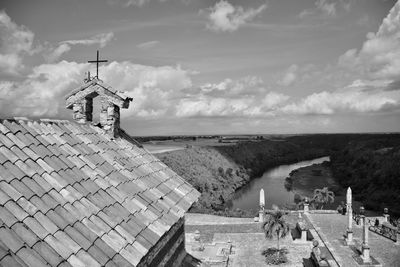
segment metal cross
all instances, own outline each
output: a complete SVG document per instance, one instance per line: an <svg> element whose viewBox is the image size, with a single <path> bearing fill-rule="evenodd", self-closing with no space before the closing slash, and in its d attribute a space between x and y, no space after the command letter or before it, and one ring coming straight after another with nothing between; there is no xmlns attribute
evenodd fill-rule
<svg viewBox="0 0 400 267"><path fill-rule="evenodd" d="M97 50L97 59L92 61L88 61L88 63L96 63L96 78L99 79L98 73L99 65L100 62L108 62L108 60L99 60L99 50Z"/></svg>

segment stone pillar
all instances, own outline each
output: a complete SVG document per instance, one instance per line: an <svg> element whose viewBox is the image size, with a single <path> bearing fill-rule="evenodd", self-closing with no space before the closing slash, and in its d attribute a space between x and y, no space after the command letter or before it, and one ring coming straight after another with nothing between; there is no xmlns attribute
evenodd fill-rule
<svg viewBox="0 0 400 267"><path fill-rule="evenodd" d="M362 253L361 257L364 263L370 263L371 261L370 254L370 250L368 238L369 229L368 228L365 215L364 216L365 211L364 207L360 207L360 212L361 218L363 222L363 228L362 249Z"/></svg>
<svg viewBox="0 0 400 267"><path fill-rule="evenodd" d="M100 115L99 117L100 123L102 126L107 125L108 117L107 112L109 104L106 98L101 97L100 104Z"/></svg>
<svg viewBox="0 0 400 267"><path fill-rule="evenodd" d="M353 235L352 224L353 220L352 216L353 216L352 208L350 208L350 210L348 212L348 227L346 233L346 241L347 245L350 245L354 243L353 240Z"/></svg>
<svg viewBox="0 0 400 267"><path fill-rule="evenodd" d="M346 198L347 202L347 209L348 223L348 227L346 233L346 241L347 245L353 244L353 234L352 225L353 221L352 202L352 194L350 186L349 188L348 186Z"/></svg>
<svg viewBox="0 0 400 267"><path fill-rule="evenodd" d="M120 108L116 105L110 102L105 98L102 98L101 103L100 119L100 123L102 127L109 135L113 137L117 137L119 133L120 123Z"/></svg>
<svg viewBox="0 0 400 267"><path fill-rule="evenodd" d="M301 241L303 242L307 242L307 230L305 229L301 229Z"/></svg>
<svg viewBox="0 0 400 267"><path fill-rule="evenodd" d="M400 230L398 227L396 235L396 240L395 244L398 245L400 245Z"/></svg>
<svg viewBox="0 0 400 267"><path fill-rule="evenodd" d="M93 100L90 98L85 98L73 104L73 118L76 122L80 123L84 123L88 121L92 121L93 104Z"/></svg>
<svg viewBox="0 0 400 267"><path fill-rule="evenodd" d="M74 103L73 106L73 118L76 122L81 123L85 123L86 120L84 116L84 109L82 103Z"/></svg>
<svg viewBox="0 0 400 267"><path fill-rule="evenodd" d="M389 218L388 209L386 208L384 208L384 214L383 212L384 222L389 222Z"/></svg>

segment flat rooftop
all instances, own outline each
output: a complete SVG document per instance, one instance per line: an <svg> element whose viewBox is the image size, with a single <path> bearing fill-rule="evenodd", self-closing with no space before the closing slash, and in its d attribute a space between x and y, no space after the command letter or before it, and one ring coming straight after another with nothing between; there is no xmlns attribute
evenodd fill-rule
<svg viewBox="0 0 400 267"><path fill-rule="evenodd" d="M194 257L202 261L203 266L266 266L265 259L261 254L264 249L277 246L277 241L266 239L259 223L252 218L236 218L202 214L189 213L185 215L186 251ZM345 245L343 241L347 226L347 216L332 212L321 214L317 213L303 214L301 220L305 221L313 237L319 241L320 248L328 253L334 265L348 267L359 266L353 256L357 256L361 247L362 227L353 224L353 232L355 245L351 247ZM370 254L383 266L391 267L400 265L400 246L396 245L394 241L369 231ZM292 232L280 242L281 247L285 247L289 250L288 263L280 266L312 266L309 259L312 247L312 241L302 242L293 239ZM297 213L290 213L288 217L290 228L294 229L299 218ZM202 251L196 250L199 242L194 240L196 229L200 232L200 243L206 248ZM226 252L227 245L231 251L225 254L225 258L221 256L221 251Z"/></svg>

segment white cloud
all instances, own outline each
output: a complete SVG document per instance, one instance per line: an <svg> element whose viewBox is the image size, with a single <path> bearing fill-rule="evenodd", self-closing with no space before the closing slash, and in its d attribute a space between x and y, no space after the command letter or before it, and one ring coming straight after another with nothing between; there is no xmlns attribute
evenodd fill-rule
<svg viewBox="0 0 400 267"><path fill-rule="evenodd" d="M365 14L363 15L358 19L356 23L361 26L365 26L366 27L370 26L372 23L371 18L367 15L369 14Z"/></svg>
<svg viewBox="0 0 400 267"><path fill-rule="evenodd" d="M242 6L234 6L227 1L221 0L215 4L215 6L210 8L210 12L208 16L209 23L207 24L207 28L213 31L219 32L220 31L225 31L232 32L236 30L241 26L255 18L258 15L267 8L267 4L263 4L259 7L257 9L251 8L245 10Z"/></svg>
<svg viewBox="0 0 400 267"><path fill-rule="evenodd" d="M121 4L126 7L132 6L136 6L140 7L145 5L146 4L150 2L150 0L107 0L107 3L111 5Z"/></svg>
<svg viewBox="0 0 400 267"><path fill-rule="evenodd" d="M46 60L49 62L54 62L58 60L61 56L63 54L71 50L71 46L76 45L93 45L98 44L101 48L105 46L113 39L114 35L112 32L108 32L110 33L104 33L98 34L88 39L73 40L69 40L60 42L58 46L55 48L51 48L49 52L45 56Z"/></svg>
<svg viewBox="0 0 400 267"><path fill-rule="evenodd" d="M262 106L267 109L269 110L274 109L286 103L289 98L289 96L279 93L274 92L271 92L267 93L262 101Z"/></svg>
<svg viewBox="0 0 400 267"><path fill-rule="evenodd" d="M24 81L4 82L0 85L0 98L4 100L0 108L0 114L11 116L54 116L58 114L59 107L64 107L64 100L63 96L70 90L79 83L82 77L83 71L87 68L87 64L82 64L63 61L56 64L43 64L33 68L32 72Z"/></svg>
<svg viewBox="0 0 400 267"><path fill-rule="evenodd" d="M141 49L149 49L154 47L160 43L159 41L153 40L155 41L150 41L141 43L135 46L138 48Z"/></svg>
<svg viewBox="0 0 400 267"><path fill-rule="evenodd" d="M126 2L126 6L132 6L130 5L137 6L142 6L147 3L151 1L149 0L129 0Z"/></svg>
<svg viewBox="0 0 400 267"><path fill-rule="evenodd" d="M55 48L53 48L47 53L44 56L47 62L51 63L56 61L65 53L71 50L71 46L67 44L59 44L59 46Z"/></svg>
<svg viewBox="0 0 400 267"><path fill-rule="evenodd" d="M195 92L179 100L176 110L176 116L181 117L232 117L236 116L241 117L261 117L274 115L274 111L286 103L289 97L283 94L266 90L263 82L258 76L247 76L236 80L226 79L219 83L210 83L200 86L200 90Z"/></svg>
<svg viewBox="0 0 400 267"><path fill-rule="evenodd" d="M218 83L207 83L200 86L201 93L207 94L211 96L236 97L242 95L250 95L265 91L266 90L262 87L264 82L260 77L254 76L247 76L234 80L228 78Z"/></svg>
<svg viewBox="0 0 400 267"><path fill-rule="evenodd" d="M269 92L260 98L256 96L251 96L232 98L212 97L204 95L199 95L186 99L182 99L178 102L176 110L176 116L179 117L249 117L251 118L272 116L275 115L274 110L285 103L289 98L288 96L274 92Z"/></svg>
<svg viewBox="0 0 400 267"><path fill-rule="evenodd" d="M278 84L285 86L289 86L293 84L295 81L298 75L298 67L296 64L292 64L286 71L283 76L278 82Z"/></svg>
<svg viewBox="0 0 400 267"><path fill-rule="evenodd" d="M0 11L0 71L10 74L18 74L23 68L22 60L24 55L28 54L32 54L36 51L33 47L34 32L32 32L24 26L20 26L13 22L9 16L3 11Z"/></svg>
<svg viewBox="0 0 400 267"><path fill-rule="evenodd" d="M268 116L268 111L264 110L265 107L253 97L232 98L210 97L202 95L189 99L182 99L178 102L176 110L176 116L179 117L253 117Z"/></svg>
<svg viewBox="0 0 400 267"><path fill-rule="evenodd" d="M336 2L330 2L327 0L317 0L315 3L317 9L321 11L323 13L328 16L336 16Z"/></svg>
<svg viewBox="0 0 400 267"><path fill-rule="evenodd" d="M107 43L111 41L114 36L115 35L111 32L107 33L104 33L98 34L88 39L73 40L69 40L61 42L61 44L78 45L76 44L86 45L90 45L99 44L100 47L104 47Z"/></svg>
<svg viewBox="0 0 400 267"><path fill-rule="evenodd" d="M380 27L376 33L368 33L367 38L360 50L354 49L349 50L339 58L339 66L344 67L350 70L355 70L360 74L375 79L397 79L400 75L400 2L397 2L383 21Z"/></svg>
<svg viewBox="0 0 400 267"><path fill-rule="evenodd" d="M138 7L142 7L151 2L151 0L107 0L107 3L111 5L115 5L117 4L122 5L125 7L131 7L129 6ZM187 5L193 1L194 0L180 0L180 2L186 5ZM160 3L168 2L170 0L158 0L159 4Z"/></svg>
<svg viewBox="0 0 400 267"><path fill-rule="evenodd" d="M182 95L182 90L192 86L192 82L190 76L190 72L182 69L180 66L173 67L169 66L154 67L135 64L126 61L121 63L113 62L104 67L101 77L106 82L119 90L124 91L134 99L133 108L123 112L124 116L135 115L146 117L149 116L161 116L173 112L174 106L174 101Z"/></svg>
<svg viewBox="0 0 400 267"><path fill-rule="evenodd" d="M339 0L341 1L333 0L316 0L313 8L306 9L301 12L298 16L301 18L304 18L310 16L319 16L323 18L329 18L336 17L338 12L339 7L343 10L347 12L349 12L353 3L353 0Z"/></svg>
<svg viewBox="0 0 400 267"><path fill-rule="evenodd" d="M88 70L90 64L63 61L55 63L38 65L32 69L32 73L20 82L5 81L0 83L0 114L8 116L21 116L60 117L71 119L67 114L65 107L65 95L81 85L85 77L84 72ZM183 70L179 67L166 66L156 67L140 65L129 62L111 62L100 70L102 78L106 84L121 91L125 91L127 95L133 97L134 101L130 109L121 111L124 117L133 115L143 117L158 117L174 113L174 102L181 94L181 89L192 86L188 71Z"/></svg>
<svg viewBox="0 0 400 267"><path fill-rule="evenodd" d="M345 91L327 92L325 91L312 94L304 98L297 102L289 104L281 108L280 112L287 114L303 115L308 114L315 114L329 115L337 113L367 113L383 111L398 108L399 106L400 95L396 93L389 94L380 92L376 93L368 93L356 90L349 90Z"/></svg>

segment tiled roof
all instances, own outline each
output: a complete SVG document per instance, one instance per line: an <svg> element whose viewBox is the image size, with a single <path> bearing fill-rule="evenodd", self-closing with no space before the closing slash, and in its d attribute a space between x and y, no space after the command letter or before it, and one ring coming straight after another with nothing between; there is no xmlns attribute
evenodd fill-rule
<svg viewBox="0 0 400 267"><path fill-rule="evenodd" d="M0 120L0 266L135 266L167 231L181 218L199 196L197 191L158 159L133 143L123 138L112 140L99 128L88 124L79 124L67 121L30 121Z"/></svg>

